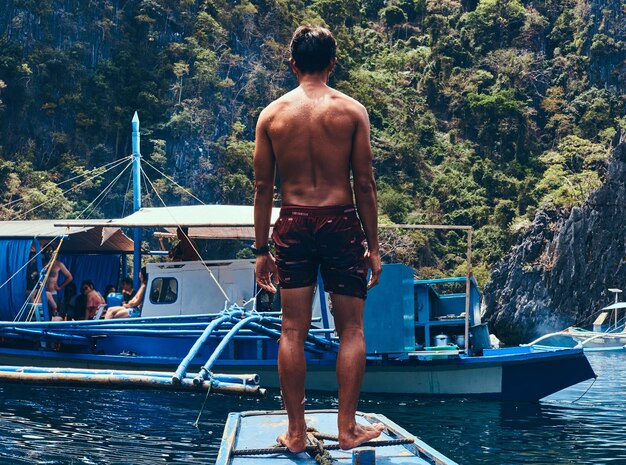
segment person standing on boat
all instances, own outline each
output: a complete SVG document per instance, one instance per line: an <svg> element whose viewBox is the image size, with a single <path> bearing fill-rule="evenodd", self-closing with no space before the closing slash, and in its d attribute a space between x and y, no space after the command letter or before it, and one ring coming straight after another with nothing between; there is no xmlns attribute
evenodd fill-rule
<svg viewBox="0 0 626 465"><path fill-rule="evenodd" d="M46 291L50 293L55 302L55 307L59 307L61 303L59 296L59 292L73 281L73 277L71 273L67 268L64 263L57 258L54 262L51 262L54 255L51 247L46 248L45 256L51 267L46 283ZM59 284L60 275L63 275L64 279L62 283Z"/></svg>
<svg viewBox="0 0 626 465"><path fill-rule="evenodd" d="M169 252L169 258L173 261L194 261L199 259L195 242L188 236L188 228L179 226L177 229L177 237L179 241Z"/></svg>
<svg viewBox="0 0 626 465"><path fill-rule="evenodd" d="M363 312L367 289L377 284L381 270L378 239L376 184L373 176L369 118L366 109L357 101L327 85L328 78L336 63L336 42L329 30L320 27L302 26L295 31L290 46L290 65L300 85L270 104L261 112L257 125L254 157L255 191L254 211L255 227L256 280L262 288L271 292L276 292L272 279L280 284L283 316L278 359L282 393L289 420L288 431L277 439L294 453L306 448L306 430L304 406L306 365L304 343L311 323L313 295L319 269L323 277L325 290L330 293L340 344L337 360L337 375L339 390L338 440L341 448L350 449L380 435L384 425L361 426L356 423L355 417L365 365L365 348L363 328ZM276 166L280 175L282 206L272 237L275 244L276 258L270 253L268 245ZM367 283L368 268L372 271Z"/></svg>

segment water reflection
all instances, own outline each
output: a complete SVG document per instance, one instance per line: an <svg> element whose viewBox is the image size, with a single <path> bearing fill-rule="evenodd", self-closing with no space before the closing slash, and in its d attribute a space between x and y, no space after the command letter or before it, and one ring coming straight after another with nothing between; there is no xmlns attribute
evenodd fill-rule
<svg viewBox="0 0 626 465"><path fill-rule="evenodd" d="M277 396L262 400L216 397L210 399L197 429L193 425L205 396L198 394L89 389L38 388L30 386L4 385L0 388L0 464L117 464L214 463L224 424L229 411L281 408ZM384 414L461 464L471 465L626 464L626 439L624 395L626 391L626 375L623 370L626 354L590 354L590 360L600 378L581 400L576 401L589 386L588 382L561 392L539 403L508 403L453 399L415 399L409 396L365 396L359 410ZM337 398L313 393L308 400L308 408L336 408Z"/></svg>

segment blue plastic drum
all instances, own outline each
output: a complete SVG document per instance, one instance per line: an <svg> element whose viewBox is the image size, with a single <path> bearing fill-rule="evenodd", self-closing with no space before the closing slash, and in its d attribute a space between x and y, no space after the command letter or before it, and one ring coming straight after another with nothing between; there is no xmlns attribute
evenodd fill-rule
<svg viewBox="0 0 626 465"><path fill-rule="evenodd" d="M106 299L107 307L109 308L117 306L121 306L123 302L123 297L121 293L111 293L107 295Z"/></svg>

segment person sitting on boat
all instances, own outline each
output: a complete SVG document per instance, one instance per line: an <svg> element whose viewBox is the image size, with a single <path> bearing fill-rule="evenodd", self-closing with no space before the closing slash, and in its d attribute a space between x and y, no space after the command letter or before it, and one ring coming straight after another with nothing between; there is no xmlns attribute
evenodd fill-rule
<svg viewBox="0 0 626 465"><path fill-rule="evenodd" d="M122 281L122 298L124 303L128 303L137 293L133 286L133 278L126 276Z"/></svg>
<svg viewBox="0 0 626 465"><path fill-rule="evenodd" d="M169 258L173 261L194 261L199 259L195 242L188 236L188 228L179 226L177 229L177 237L179 240L177 244L169 252Z"/></svg>
<svg viewBox="0 0 626 465"><path fill-rule="evenodd" d="M107 284L104 291L103 296L106 298L108 295L116 292L116 287L112 284Z"/></svg>
<svg viewBox="0 0 626 465"><path fill-rule="evenodd" d="M77 292L76 283L72 282L64 289L63 298L60 312L63 317L70 321L76 319L76 303L78 295ZM84 311L80 315L84 315Z"/></svg>
<svg viewBox="0 0 626 465"><path fill-rule="evenodd" d="M84 280L81 285L81 292L85 297L86 301L85 316L85 320L89 320L94 319L101 305L105 305L105 301L101 294L96 290L93 281L89 280Z"/></svg>
<svg viewBox="0 0 626 465"><path fill-rule="evenodd" d="M365 366L365 352L363 314L367 288L377 284L382 268L379 254L376 187L373 175L368 116L365 108L359 102L327 86L328 77L336 63L336 42L329 30L320 27L302 26L295 31L290 46L290 63L299 83L298 87L267 106L260 114L257 125L254 157L255 191L254 213L255 229L256 278L261 287L275 293L271 275L280 282L283 317L278 359L281 390L289 420L288 430L277 439L293 453L305 450L307 437L304 410L306 363L304 345L311 323L313 295L319 268L323 277L325 290L330 293L334 311L334 320L341 341L336 363L339 390L338 438L341 449L350 449L381 435L384 425L363 426L356 423L355 415ZM276 167L280 175L282 206L272 237L275 245L276 260L271 253L268 244ZM368 284L367 273L369 267L372 273ZM351 173L354 180L354 190L351 184Z"/></svg>
<svg viewBox="0 0 626 465"><path fill-rule="evenodd" d="M105 319L128 318L140 317L148 279L145 266L140 271L139 276L141 284L135 296L127 302L122 304L122 306L110 307L105 314Z"/></svg>

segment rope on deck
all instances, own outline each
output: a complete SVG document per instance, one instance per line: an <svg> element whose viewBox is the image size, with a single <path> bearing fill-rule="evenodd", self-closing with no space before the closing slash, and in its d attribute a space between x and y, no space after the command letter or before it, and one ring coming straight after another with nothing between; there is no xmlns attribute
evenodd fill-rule
<svg viewBox="0 0 626 465"><path fill-rule="evenodd" d="M232 452L233 456L260 455L266 455L284 453L291 453L285 446L276 446L275 447L252 449L239 449ZM379 447L414 444L413 439L407 438L402 439L384 440L379 440L369 441L361 444L359 447ZM323 445L325 450L341 450L338 444ZM319 452L317 445L310 445L306 447L306 452Z"/></svg>

